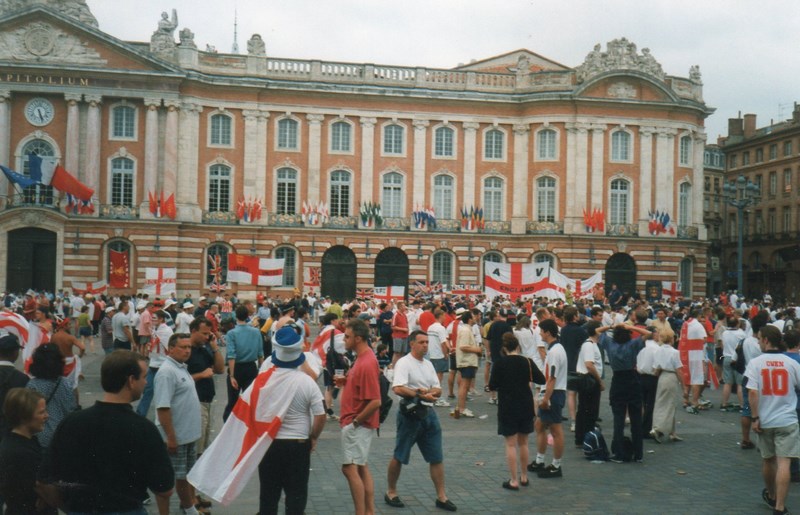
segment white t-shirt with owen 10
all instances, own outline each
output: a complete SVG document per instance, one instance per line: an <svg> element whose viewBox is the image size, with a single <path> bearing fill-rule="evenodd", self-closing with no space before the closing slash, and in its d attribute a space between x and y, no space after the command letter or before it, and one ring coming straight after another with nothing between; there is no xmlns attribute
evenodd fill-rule
<svg viewBox="0 0 800 515"><path fill-rule="evenodd" d="M747 366L745 373L747 380L747 389L759 391L758 415L760 419L760 426L764 428L779 428L789 426L798 421L796 410L797 400L796 388L800 385L800 365L793 359L777 352L768 352L752 359Z"/></svg>

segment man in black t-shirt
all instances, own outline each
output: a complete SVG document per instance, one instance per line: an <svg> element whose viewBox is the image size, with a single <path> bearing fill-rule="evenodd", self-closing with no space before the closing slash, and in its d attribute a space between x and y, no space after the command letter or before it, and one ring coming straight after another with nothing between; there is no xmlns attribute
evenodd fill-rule
<svg viewBox="0 0 800 515"><path fill-rule="evenodd" d="M215 396L214 374L223 374L225 370L225 363L221 351L211 330L211 324L207 319L197 318L190 323L190 340L192 345L191 354L186 364L188 371L195 382L195 386L201 406L201 436L196 445L198 457L210 443L210 436L211 404Z"/></svg>
<svg viewBox="0 0 800 515"><path fill-rule="evenodd" d="M154 424L133 411L131 403L141 398L146 382L147 366L145 358L130 351L118 350L104 358L101 368L101 382L104 392L103 399L90 408L71 413L58 426L39 473L43 494L49 503L67 512L92 513L126 512L143 511L143 501L148 497L147 490L152 491L158 498L169 499L174 485L174 474L166 446Z"/></svg>
<svg viewBox="0 0 800 515"><path fill-rule="evenodd" d="M566 352L568 364L567 373L572 373L576 372L576 367L581 348L583 344L588 338L588 332L580 323L578 311L574 306L568 306L564 308L563 315L565 324L561 331L560 341ZM576 415L576 391L571 390L568 383L567 390L567 401L569 413L570 426L570 430L574 431Z"/></svg>

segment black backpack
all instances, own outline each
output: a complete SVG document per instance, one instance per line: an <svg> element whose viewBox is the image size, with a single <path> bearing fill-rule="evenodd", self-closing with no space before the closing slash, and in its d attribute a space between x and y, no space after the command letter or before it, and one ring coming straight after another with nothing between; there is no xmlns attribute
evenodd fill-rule
<svg viewBox="0 0 800 515"><path fill-rule="evenodd" d="M736 353L736 359L732 363L732 367L736 372L740 374L744 374L746 367L744 353L743 349L744 337L738 343L735 351Z"/></svg>
<svg viewBox="0 0 800 515"><path fill-rule="evenodd" d="M592 461L608 461L609 457L609 451L605 440L599 428L595 428L595 429L586 433L584 437L583 446L583 450L585 458Z"/></svg>
<svg viewBox="0 0 800 515"><path fill-rule="evenodd" d="M379 370L379 382L381 397L381 405L379 411L379 421L381 425L386 420L393 405L393 400L389 395L391 384L383 372ZM379 428L377 433L379 437Z"/></svg>

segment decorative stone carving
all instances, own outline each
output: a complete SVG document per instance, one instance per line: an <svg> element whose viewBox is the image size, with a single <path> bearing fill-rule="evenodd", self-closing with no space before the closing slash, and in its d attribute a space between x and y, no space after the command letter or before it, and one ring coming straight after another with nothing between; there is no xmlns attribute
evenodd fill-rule
<svg viewBox="0 0 800 515"><path fill-rule="evenodd" d="M154 53L169 57L173 56L176 45L174 39L174 33L178 25L177 11L173 8L171 20L166 12L162 12L161 19L158 23L158 27L151 37L150 51Z"/></svg>
<svg viewBox="0 0 800 515"><path fill-rule="evenodd" d="M440 248L444 249L448 248L449 242L445 240L440 240Z"/></svg>
<svg viewBox="0 0 800 515"><path fill-rule="evenodd" d="M607 91L609 96L613 98L630 99L636 98L637 92L635 88L631 84L624 82L616 82L609 87Z"/></svg>
<svg viewBox="0 0 800 515"><path fill-rule="evenodd" d="M627 243L623 242L624 241L620 241L618 242L617 243L617 248L619 252L625 252L627 248Z"/></svg>
<svg viewBox="0 0 800 515"><path fill-rule="evenodd" d="M121 228L115 228L114 231L115 236L118 237L122 237L124 233L124 230Z"/></svg>
<svg viewBox="0 0 800 515"><path fill-rule="evenodd" d="M377 118L369 117L361 117L360 119L360 123L362 127L367 128L372 128L376 125L377 121Z"/></svg>
<svg viewBox="0 0 800 515"><path fill-rule="evenodd" d="M690 67L689 74L689 79L693 82L697 84L702 85L703 84L699 65L694 65Z"/></svg>
<svg viewBox="0 0 800 515"><path fill-rule="evenodd" d="M336 239L337 245L344 245L345 239L342 237L337 237Z"/></svg>
<svg viewBox="0 0 800 515"><path fill-rule="evenodd" d="M265 43L262 38L259 34L253 34L247 44L248 55L255 56L266 56Z"/></svg>
<svg viewBox="0 0 800 515"><path fill-rule="evenodd" d="M546 251L547 249L547 243L543 242L540 242L539 245L539 250L542 251Z"/></svg>
<svg viewBox="0 0 800 515"><path fill-rule="evenodd" d="M105 66L108 62L101 57L97 51L86 44L77 37L43 22L34 22L10 32L0 34L0 60L23 61L33 61L38 63L57 64L75 64L95 66Z"/></svg>
<svg viewBox="0 0 800 515"><path fill-rule="evenodd" d="M636 45L625 38L613 40L607 43L607 52L602 52L600 44L595 45L594 49L588 54L583 64L576 68L577 83L581 83L595 76L609 71L622 70L635 70L655 77L664 81L665 74L661 66L651 54L649 48L644 48L640 56L637 51Z"/></svg>
<svg viewBox="0 0 800 515"><path fill-rule="evenodd" d="M283 235L282 238L282 240L284 244L289 243L290 239L290 236L288 235Z"/></svg>
<svg viewBox="0 0 800 515"><path fill-rule="evenodd" d="M188 28L184 28L179 32L180 45L182 48L186 48L197 49L194 39L195 34Z"/></svg>
<svg viewBox="0 0 800 515"><path fill-rule="evenodd" d="M67 16L75 19L87 25L94 27L98 27L98 22L91 12L85 0L38 0L38 3L43 4ZM10 12L28 7L32 4L30 0L0 0L0 14L4 15Z"/></svg>

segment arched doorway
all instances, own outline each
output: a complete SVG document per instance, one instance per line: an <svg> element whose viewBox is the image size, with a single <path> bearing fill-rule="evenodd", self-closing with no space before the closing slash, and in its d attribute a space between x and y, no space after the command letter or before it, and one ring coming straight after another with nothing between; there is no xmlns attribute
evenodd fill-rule
<svg viewBox="0 0 800 515"><path fill-rule="evenodd" d="M634 295L636 291L636 264L634 259L629 255L625 253L618 253L611 256L608 260L605 267L605 281L606 293L610 292L612 284L616 284L618 289L626 296Z"/></svg>
<svg viewBox="0 0 800 515"><path fill-rule="evenodd" d="M22 228L8 232L7 286L8 291L16 293L24 292L29 289L55 291L56 279L56 267L57 237L56 233L44 229L34 228Z"/></svg>
<svg viewBox="0 0 800 515"><path fill-rule="evenodd" d="M321 295L328 296L335 300L341 301L355 298L356 286L356 276L357 268L356 257L352 250L345 246L334 246L327 250L322 257L322 276Z"/></svg>
<svg viewBox="0 0 800 515"><path fill-rule="evenodd" d="M375 262L375 268L374 287L400 286L404 288L406 299L408 295L409 269L409 261L405 252L397 247L388 247L381 251L377 256Z"/></svg>

